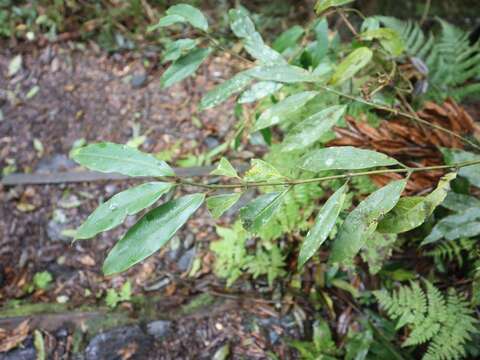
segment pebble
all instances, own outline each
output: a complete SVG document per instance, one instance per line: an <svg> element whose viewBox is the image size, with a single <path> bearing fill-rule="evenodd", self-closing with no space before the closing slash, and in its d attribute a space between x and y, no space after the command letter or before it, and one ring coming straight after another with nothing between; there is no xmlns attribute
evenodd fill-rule
<svg viewBox="0 0 480 360"><path fill-rule="evenodd" d="M147 324L147 333L152 336L156 339L161 339L168 335L171 331L172 325L171 321L165 320L157 320Z"/></svg>
<svg viewBox="0 0 480 360"><path fill-rule="evenodd" d="M180 271L184 272L188 270L189 269L195 255L197 249L193 248L184 253L180 258L178 261L178 267Z"/></svg>
<svg viewBox="0 0 480 360"><path fill-rule="evenodd" d="M152 345L152 338L141 330L139 326L135 325L136 326L126 326L107 331L99 334L94 337L87 346L84 353L85 360L113 360L119 358L119 351L129 346L132 348L136 349L134 358L146 358L148 352Z"/></svg>
<svg viewBox="0 0 480 360"><path fill-rule="evenodd" d="M134 88L139 88L143 87L146 83L147 77L146 73L139 73L133 75L130 81L131 86Z"/></svg>

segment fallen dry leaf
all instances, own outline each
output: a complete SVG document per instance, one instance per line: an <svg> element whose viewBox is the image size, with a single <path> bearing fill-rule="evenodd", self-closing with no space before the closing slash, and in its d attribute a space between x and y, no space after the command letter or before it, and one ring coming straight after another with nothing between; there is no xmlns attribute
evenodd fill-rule
<svg viewBox="0 0 480 360"><path fill-rule="evenodd" d="M28 319L22 322L14 329L10 332L5 331L4 329L0 329L0 353L9 351L13 349L23 342L26 337L27 337L30 330L29 323Z"/></svg>

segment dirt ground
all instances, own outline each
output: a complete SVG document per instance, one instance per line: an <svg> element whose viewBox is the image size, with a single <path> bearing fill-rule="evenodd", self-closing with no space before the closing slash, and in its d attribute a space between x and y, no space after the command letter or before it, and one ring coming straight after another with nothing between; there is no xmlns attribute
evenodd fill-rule
<svg viewBox="0 0 480 360"><path fill-rule="evenodd" d="M301 336L301 322L291 314L291 305L219 293L213 289L223 287L207 269L195 279L187 277L194 256L205 256L208 243L215 238L214 222L202 208L165 249L124 274L108 278L103 277L100 270L107 251L125 230L124 226L87 241L72 243L67 231L77 227L98 204L99 200L107 198L129 185L127 181L0 187L0 304L0 326L15 327L20 319L29 318L29 334L23 342L23 347L0 354L0 359L35 359L32 332L36 328L42 331L49 358L68 359L176 359L211 358L222 347L236 358L267 358L269 350L285 359L294 357L285 340ZM155 53L106 55L94 46L66 43L31 49L23 54L22 69L13 77L7 77L9 63L15 54L0 52L0 106L3 116L0 126L0 169L28 173L74 171L76 166L67 156L71 148L82 139L87 142L108 141L124 143L144 134L141 149L148 152L167 151L173 162L186 154L200 154L215 147L232 131L234 121L231 103L206 112L197 112L197 105L202 94L228 75L236 67L229 57L216 59L201 67L199 76L166 90L160 90L158 60ZM129 315L125 327L100 326L105 332L95 337L94 331L83 331L83 321L74 321L81 307L90 306L89 311L99 311L109 319L104 300L107 289L120 287L127 279L131 281L134 295L142 299L139 303L124 303L115 310ZM190 315L168 315L206 293L221 304L211 309L202 305ZM23 308L31 304L57 304L66 316L37 317ZM31 290L33 274L47 270L54 278L47 290ZM159 340L156 331L149 331L155 321L166 321L168 330ZM16 318L1 311L12 308L13 303L21 316ZM160 296L165 300L151 301L147 307L142 301ZM166 311L164 304L174 298L176 303ZM126 225L131 226L138 217L127 218ZM96 353L101 348L114 350ZM139 307L143 315L137 317Z"/></svg>

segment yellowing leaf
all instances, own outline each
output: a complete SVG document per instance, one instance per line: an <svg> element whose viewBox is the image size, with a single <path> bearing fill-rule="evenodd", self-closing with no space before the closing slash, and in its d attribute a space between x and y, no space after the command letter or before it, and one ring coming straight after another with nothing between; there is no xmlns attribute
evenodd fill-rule
<svg viewBox="0 0 480 360"><path fill-rule="evenodd" d="M339 64L334 73L330 81L331 84L338 85L353 77L354 75L369 63L373 55L372 51L366 47L362 47L355 50L351 53Z"/></svg>
<svg viewBox="0 0 480 360"><path fill-rule="evenodd" d="M237 171L235 169L227 159L222 157L216 169L209 174L214 175L230 177L238 177Z"/></svg>
<svg viewBox="0 0 480 360"><path fill-rule="evenodd" d="M315 10L318 15L322 14L323 13L327 10L332 7L337 7L345 5L353 2L355 0L318 0L315 6Z"/></svg>
<svg viewBox="0 0 480 360"><path fill-rule="evenodd" d="M379 222L378 231L384 233L402 233L413 229L419 226L433 213L434 209L442 203L450 189L450 182L456 177L456 173L451 173L444 176L440 181L436 189L428 195L424 197L408 197L402 198L391 212L385 216L383 220Z"/></svg>

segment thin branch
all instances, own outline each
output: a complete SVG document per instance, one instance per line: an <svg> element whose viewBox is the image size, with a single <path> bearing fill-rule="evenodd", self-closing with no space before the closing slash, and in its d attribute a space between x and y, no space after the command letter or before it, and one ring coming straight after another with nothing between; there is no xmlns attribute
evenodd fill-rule
<svg viewBox="0 0 480 360"><path fill-rule="evenodd" d="M351 173L351 172L343 174L320 177L308 179L288 179L284 181L272 182L265 181L255 182L245 182L230 184L207 184L179 179L175 180L177 185L186 186L192 186L210 189L230 189L259 187L270 186L292 186L311 183L316 183L333 180L344 179L349 179L353 177L374 175L392 173L405 173L410 174L416 172L421 172L446 169L457 169L468 166L476 165L480 165L480 160L472 160L448 165L440 165L412 168L404 167L400 168L376 170Z"/></svg>

